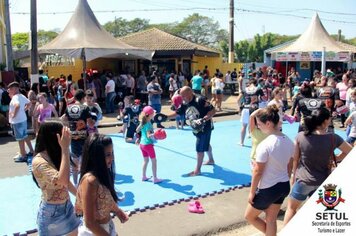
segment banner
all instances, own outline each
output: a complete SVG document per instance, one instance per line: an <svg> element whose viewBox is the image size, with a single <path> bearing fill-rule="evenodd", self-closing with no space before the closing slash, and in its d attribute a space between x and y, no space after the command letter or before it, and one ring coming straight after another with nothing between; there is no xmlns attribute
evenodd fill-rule
<svg viewBox="0 0 356 236"><path fill-rule="evenodd" d="M332 173L299 210L295 216L291 220L280 232L278 235L285 236L296 235L296 232L300 232L304 235L312 236L329 235L356 236L356 188L353 181L356 179L356 173L354 169L356 165L356 148L353 148L346 158L338 166Z"/></svg>
<svg viewBox="0 0 356 236"><path fill-rule="evenodd" d="M317 51L313 52L279 52L272 55L272 59L274 59L277 61L321 61L322 59L322 52L320 51ZM325 57L326 61L347 62L350 60L350 54L347 52L338 52L338 53L331 51L327 51L325 55Z"/></svg>

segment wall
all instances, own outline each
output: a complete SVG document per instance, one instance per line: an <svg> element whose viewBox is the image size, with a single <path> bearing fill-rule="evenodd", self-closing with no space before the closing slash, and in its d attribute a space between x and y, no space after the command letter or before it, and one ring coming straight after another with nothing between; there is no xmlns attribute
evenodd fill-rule
<svg viewBox="0 0 356 236"><path fill-rule="evenodd" d="M223 63L222 57L202 57L194 56L192 62L192 74L196 70L203 70L206 64L212 76L215 71L215 69L219 68L221 72L225 74L228 70L233 71L234 68L236 68L238 72L243 67L244 63ZM49 77L53 76L57 78L62 74L66 75L72 74L73 78L73 81L78 81L82 72L82 62L80 59L76 59L73 66L44 66L43 69L47 73ZM95 69L99 71L108 70L114 72L119 72L120 66L121 68L122 61L118 59L99 58L95 60L88 62L86 67L89 68Z"/></svg>
<svg viewBox="0 0 356 236"><path fill-rule="evenodd" d="M44 66L43 68L45 72L49 77L53 76L57 79L62 73L66 76L70 75L71 73L73 77L73 81L78 81L80 78L83 68L82 60L76 58L73 66L69 65L63 66L57 65L59 66ZM113 72L118 72L118 64L122 62L121 61L117 59L100 58L89 62L87 62L86 67L88 69L92 68L97 70L100 72L104 70L109 70Z"/></svg>
<svg viewBox="0 0 356 236"><path fill-rule="evenodd" d="M236 68L238 72L243 67L243 63L224 63L221 57L202 57L194 56L193 58L192 69L192 73L198 69L202 71L205 67L205 65L207 65L210 72L211 76L214 74L216 69L219 69L224 75L228 70L233 71L235 67Z"/></svg>

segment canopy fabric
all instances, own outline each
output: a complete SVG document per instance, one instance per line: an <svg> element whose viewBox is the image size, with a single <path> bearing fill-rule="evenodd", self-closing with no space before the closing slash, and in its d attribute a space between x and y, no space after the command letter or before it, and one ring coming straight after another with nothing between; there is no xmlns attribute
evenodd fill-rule
<svg viewBox="0 0 356 236"><path fill-rule="evenodd" d="M317 13L313 17L311 23L305 32L294 42L283 47L276 48L275 50L270 51L270 53L287 52L317 52L323 51L324 46L326 51L339 52L346 52L351 51L346 49L336 42L328 33L322 24L319 17Z"/></svg>
<svg viewBox="0 0 356 236"><path fill-rule="evenodd" d="M53 40L39 49L39 53L56 53L70 57L77 58L83 58L84 55L87 62L100 57L111 57L115 54L115 57L131 59L134 58L139 58L151 60L154 53L154 51L137 48L117 40L104 29L101 26L90 7L87 0L79 0L78 4L73 15L63 31Z"/></svg>

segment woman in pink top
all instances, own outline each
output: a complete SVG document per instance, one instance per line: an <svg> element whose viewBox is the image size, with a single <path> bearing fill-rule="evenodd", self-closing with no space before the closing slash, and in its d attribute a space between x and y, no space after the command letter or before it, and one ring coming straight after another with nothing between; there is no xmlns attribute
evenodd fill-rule
<svg viewBox="0 0 356 236"><path fill-rule="evenodd" d="M52 113L55 117L58 117L58 114L53 104L51 104L48 102L48 98L46 93L40 93L38 97L39 103L41 103L37 106L34 117L38 117L38 123L40 124L44 122L47 119L52 117Z"/></svg>
<svg viewBox="0 0 356 236"><path fill-rule="evenodd" d="M342 81L337 84L336 87L339 91L339 94L340 100L344 103L340 105L342 106L346 104L346 97L347 91L349 87L348 84L349 78L347 74L344 74L342 78ZM344 124L346 119L346 115L344 114L340 114L341 118L341 124L340 128L344 128Z"/></svg>

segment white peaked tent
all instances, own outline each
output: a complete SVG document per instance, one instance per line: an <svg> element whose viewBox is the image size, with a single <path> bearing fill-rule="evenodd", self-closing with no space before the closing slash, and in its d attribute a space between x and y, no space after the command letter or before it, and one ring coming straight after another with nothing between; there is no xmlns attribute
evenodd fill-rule
<svg viewBox="0 0 356 236"><path fill-rule="evenodd" d="M101 27L93 12L88 4L87 0L79 0L74 13L63 31L53 40L39 49L40 53L56 53L74 58L82 58L84 62L87 61L102 57L111 57L129 59L137 58L151 60L154 52L153 51L136 48L117 40Z"/></svg>
<svg viewBox="0 0 356 236"><path fill-rule="evenodd" d="M351 62L352 60L352 54L355 53L355 47L347 47L349 45L338 42L331 37L326 30L321 22L319 17L317 13L315 13L308 27L304 33L298 38L294 41L285 43L285 44L266 50L265 55L269 54L272 56L272 60L281 61L286 61L288 64L288 61L322 61L322 72L325 72L325 65L326 61Z"/></svg>
<svg viewBox="0 0 356 236"><path fill-rule="evenodd" d="M278 49L272 52L309 52L322 51L324 46L326 49L326 51L341 52L347 51L335 41L328 33L322 24L319 17L317 13L315 13L306 31L295 41L291 44L285 47Z"/></svg>

